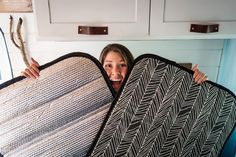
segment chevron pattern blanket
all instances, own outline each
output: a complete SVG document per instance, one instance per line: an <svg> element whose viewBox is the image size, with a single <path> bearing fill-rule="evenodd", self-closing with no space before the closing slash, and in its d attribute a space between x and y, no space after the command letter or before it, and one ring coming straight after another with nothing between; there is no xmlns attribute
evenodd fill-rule
<svg viewBox="0 0 236 157"><path fill-rule="evenodd" d="M150 156L155 157L157 156L164 157L175 156L173 157L184 156L218 156L225 142L236 124L236 97L232 92L221 86L209 81L205 82L201 85L194 83L192 75L192 71L186 69L166 59L153 55L146 54L137 58L130 74L124 85L122 90L118 95L112 105L112 109L109 113L103 128L88 155L91 156L103 156L107 157L120 156L133 156L137 157Z"/></svg>
<svg viewBox="0 0 236 157"><path fill-rule="evenodd" d="M111 102L114 98L114 92L106 76L100 63L93 57L83 53L72 53L59 58L41 67L41 75L38 80L28 79L23 79L23 77L18 77L0 85L0 153L5 157L16 156L14 157L37 156L85 156L91 145L110 107Z"/></svg>

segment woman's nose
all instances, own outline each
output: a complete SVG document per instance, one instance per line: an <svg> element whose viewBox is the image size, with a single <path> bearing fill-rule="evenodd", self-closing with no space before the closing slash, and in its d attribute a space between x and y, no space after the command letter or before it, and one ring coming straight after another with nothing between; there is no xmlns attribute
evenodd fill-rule
<svg viewBox="0 0 236 157"><path fill-rule="evenodd" d="M116 66L115 65L112 69L112 74L120 74L120 67Z"/></svg>

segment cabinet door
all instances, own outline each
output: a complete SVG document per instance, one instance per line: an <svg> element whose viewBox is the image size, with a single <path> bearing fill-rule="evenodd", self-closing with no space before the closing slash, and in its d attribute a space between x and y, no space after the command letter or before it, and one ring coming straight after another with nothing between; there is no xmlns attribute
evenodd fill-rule
<svg viewBox="0 0 236 157"><path fill-rule="evenodd" d="M151 12L150 31L151 37L166 38L227 38L236 38L236 0L180 0L176 1L170 0L152 0L151 7ZM190 24L219 24L219 32L213 33L198 33L190 32Z"/></svg>
<svg viewBox="0 0 236 157"><path fill-rule="evenodd" d="M117 39L130 38L144 36L148 36L149 20L149 6L150 0L101 0L97 1L93 0L33 0L34 10L34 14L36 19L37 27L37 34L40 39L72 40L89 39L89 40L94 39L98 40L101 39ZM103 26L108 27L108 35L90 35L78 34L78 26L89 26L96 27Z"/></svg>

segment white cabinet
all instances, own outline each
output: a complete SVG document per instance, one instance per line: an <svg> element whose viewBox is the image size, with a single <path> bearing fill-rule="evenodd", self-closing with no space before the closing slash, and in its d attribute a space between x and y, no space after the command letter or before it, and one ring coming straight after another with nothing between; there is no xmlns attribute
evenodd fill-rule
<svg viewBox="0 0 236 157"><path fill-rule="evenodd" d="M166 38L171 39L188 38L192 39L197 38L203 39L208 38L216 39L214 38L236 38L236 0L176 0L178 1L172 0L151 0L150 35L151 38L160 38L158 39ZM219 32L213 33L198 33L190 32L190 25L193 24L212 24L210 23L219 24Z"/></svg>
<svg viewBox="0 0 236 157"><path fill-rule="evenodd" d="M236 0L101 0L97 1L93 0L34 0L33 2L35 19L36 19L37 33L39 39L68 40L134 40L179 39L215 39L236 38ZM210 33L198 33L190 32L190 24L219 24L219 28L218 32ZM88 30L92 35L84 34L80 34L79 27L82 26L86 26ZM106 35L94 35L94 31L94 27L104 27L108 29L101 28L100 32L102 31Z"/></svg>
<svg viewBox="0 0 236 157"><path fill-rule="evenodd" d="M101 0L97 1L93 0L34 0L33 3L34 9L34 13L36 21L37 34L39 39L67 40L91 40L110 39L108 40L117 39L121 39L133 37L141 37L148 36L149 26L149 14L150 0ZM88 28L101 27L107 27L107 35L97 35L79 34L79 26L91 26Z"/></svg>

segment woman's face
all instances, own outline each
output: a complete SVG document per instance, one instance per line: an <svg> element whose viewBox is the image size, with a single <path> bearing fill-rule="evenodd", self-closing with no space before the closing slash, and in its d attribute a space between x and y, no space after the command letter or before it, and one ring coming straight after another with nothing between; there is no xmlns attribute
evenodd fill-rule
<svg viewBox="0 0 236 157"><path fill-rule="evenodd" d="M118 52L110 51L106 56L104 60L103 66L112 84L112 85L116 92L117 91L119 90L121 86L128 71L128 69L127 64L123 58Z"/></svg>

